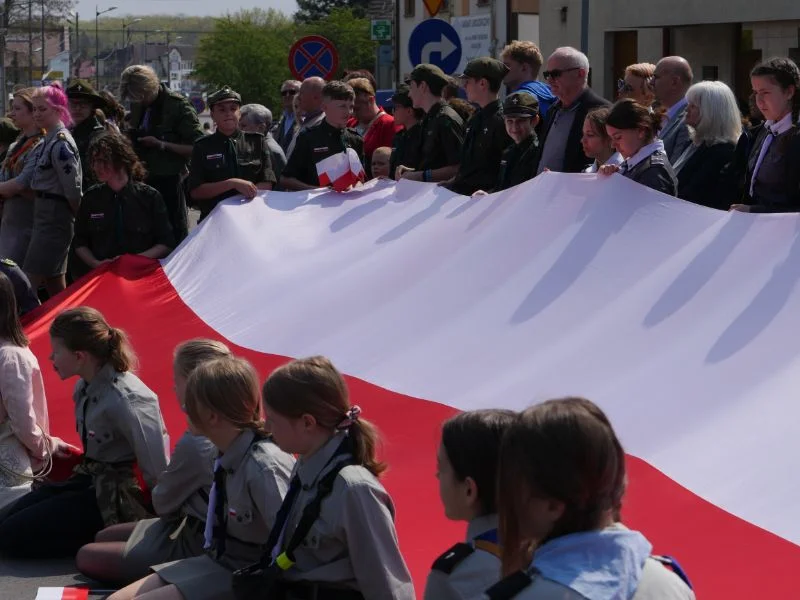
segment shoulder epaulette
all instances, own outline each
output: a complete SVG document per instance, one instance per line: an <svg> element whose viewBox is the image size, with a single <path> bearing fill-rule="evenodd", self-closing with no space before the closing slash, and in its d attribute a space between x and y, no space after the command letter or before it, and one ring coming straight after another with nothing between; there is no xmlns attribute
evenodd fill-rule
<svg viewBox="0 0 800 600"><path fill-rule="evenodd" d="M1 260L0 258L0 263L10 267L14 267L18 266L16 262L9 258L2 258Z"/></svg>
<svg viewBox="0 0 800 600"><path fill-rule="evenodd" d="M653 153L650 157L650 161L651 165L662 165L666 164L667 158L667 154L662 152L658 151Z"/></svg>
<svg viewBox="0 0 800 600"><path fill-rule="evenodd" d="M458 543L437 558L432 565L432 570L438 571L449 575L456 567L475 551L471 545L464 543Z"/></svg>
<svg viewBox="0 0 800 600"><path fill-rule="evenodd" d="M531 585L533 578L527 573L523 571L519 571L506 577L485 591L485 595L491 600L509 600L515 597L525 589Z"/></svg>
<svg viewBox="0 0 800 600"><path fill-rule="evenodd" d="M56 136L58 139L63 141L68 139L67 138L66 133L62 131L60 131Z"/></svg>

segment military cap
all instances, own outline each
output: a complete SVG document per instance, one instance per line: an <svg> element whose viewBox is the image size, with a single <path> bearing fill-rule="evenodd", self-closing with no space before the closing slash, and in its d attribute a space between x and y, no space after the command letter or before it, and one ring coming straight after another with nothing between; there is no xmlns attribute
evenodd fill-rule
<svg viewBox="0 0 800 600"><path fill-rule="evenodd" d="M537 98L532 94L525 91L513 93L507 96L503 103L503 116L512 117L528 117L532 118L539 115L539 103Z"/></svg>
<svg viewBox="0 0 800 600"><path fill-rule="evenodd" d="M20 131L9 118L0 118L0 143L5 144L10 144L16 140L20 133Z"/></svg>
<svg viewBox="0 0 800 600"><path fill-rule="evenodd" d="M415 67L408 78L407 83L411 81L418 83L423 82L427 83L432 86L443 87L450 83L450 79L438 66L431 64L420 64Z"/></svg>
<svg viewBox="0 0 800 600"><path fill-rule="evenodd" d="M89 82L83 79L76 79L67 87L66 92L67 97L73 99L84 99L92 101L99 106L105 104L104 100Z"/></svg>
<svg viewBox="0 0 800 600"><path fill-rule="evenodd" d="M481 57L470 60L460 78L480 79L484 79L497 84L501 83L506 74L509 72L509 68L501 61L491 57Z"/></svg>
<svg viewBox="0 0 800 600"><path fill-rule="evenodd" d="M398 105L403 106L407 108L413 107L413 103L409 95L410 91L410 87L406 84L401 84L395 92L392 97L392 101L394 105Z"/></svg>
<svg viewBox="0 0 800 600"><path fill-rule="evenodd" d="M241 96L228 86L225 86L208 96L207 101L209 108L213 107L215 104L226 101L234 101L241 105Z"/></svg>

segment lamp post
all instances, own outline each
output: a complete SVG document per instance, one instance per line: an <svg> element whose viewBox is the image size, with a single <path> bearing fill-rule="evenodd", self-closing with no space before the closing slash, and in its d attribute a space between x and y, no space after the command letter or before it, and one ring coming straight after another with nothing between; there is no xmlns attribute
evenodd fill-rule
<svg viewBox="0 0 800 600"><path fill-rule="evenodd" d="M129 27L134 24L142 21L141 17L126 23L123 18L122 25L122 48L127 47L128 43L128 39L130 36L130 32ZM127 30L127 36L125 35Z"/></svg>
<svg viewBox="0 0 800 600"><path fill-rule="evenodd" d="M45 64L46 58L45 56L46 52L45 23L45 0L42 0L41 5L41 37L42 41L41 58L41 71L40 80L44 79L46 65Z"/></svg>
<svg viewBox="0 0 800 600"><path fill-rule="evenodd" d="M80 49L79 26L79 16L78 12L71 12L73 19L66 18L67 22L75 25L75 52L78 62L78 71L77 75L79 76L80 64ZM72 48L70 45L69 62L69 78L73 77L72 57L73 53Z"/></svg>
<svg viewBox="0 0 800 600"><path fill-rule="evenodd" d="M96 5L96 20L95 43L95 84L98 89L100 88L99 81L99 16L115 10L118 7L113 6L100 12L98 5Z"/></svg>

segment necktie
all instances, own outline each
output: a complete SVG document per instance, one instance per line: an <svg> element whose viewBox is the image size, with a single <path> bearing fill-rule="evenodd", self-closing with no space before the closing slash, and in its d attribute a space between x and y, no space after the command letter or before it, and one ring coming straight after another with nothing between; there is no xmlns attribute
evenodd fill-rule
<svg viewBox="0 0 800 600"><path fill-rule="evenodd" d="M226 149L227 159L230 165L231 173L234 178L239 178L239 170L238 159L236 150L234 142L231 138L227 138L227 147Z"/></svg>
<svg viewBox="0 0 800 600"><path fill-rule="evenodd" d="M768 150L773 140L777 134L772 129L768 127L768 133L760 149L756 164L751 179L750 187L749 191L751 198L754 196L754 187L757 177L759 171Z"/></svg>
<svg viewBox="0 0 800 600"><path fill-rule="evenodd" d="M624 160L619 166L619 171L617 171L621 174L624 174L628 169L628 164L627 160Z"/></svg>
<svg viewBox="0 0 800 600"><path fill-rule="evenodd" d="M298 474L292 478L289 488L276 516L273 531L278 532L274 545L271 550L272 560L274 561L280 553L283 545L288 518L295 500L302 486Z"/></svg>
<svg viewBox="0 0 800 600"><path fill-rule="evenodd" d="M226 523L225 514L226 495L225 490L225 471L220 464L220 460L218 457L214 463L214 478L209 498L204 534L204 549L210 549L215 540L217 543L217 557L221 556L224 551L225 539L225 527Z"/></svg>

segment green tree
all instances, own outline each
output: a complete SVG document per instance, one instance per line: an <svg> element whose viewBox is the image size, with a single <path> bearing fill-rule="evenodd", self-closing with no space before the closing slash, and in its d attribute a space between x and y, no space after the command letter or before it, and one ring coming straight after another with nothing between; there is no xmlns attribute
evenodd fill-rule
<svg viewBox="0 0 800 600"><path fill-rule="evenodd" d="M255 9L243 11L216 21L213 32L200 39L196 61L195 77L213 89L227 84L240 93L244 103L262 103L274 111L280 107L279 91L281 82L290 77L286 55L293 38L293 22L282 13L273 9L266 10Z"/></svg>
<svg viewBox="0 0 800 600"><path fill-rule="evenodd" d="M326 17L336 10L348 9L352 10L355 15L362 18L366 15L366 9L370 0L297 0L298 10L295 14L295 19L301 23L311 23L317 21Z"/></svg>
<svg viewBox="0 0 800 600"><path fill-rule="evenodd" d="M370 21L364 17L359 17L354 9L346 9L338 8L331 11L329 15L316 21L298 26L298 36L315 34L320 35L330 40L338 50L340 61L340 69L336 76L341 76L344 70L367 69L374 72L377 49L377 43L370 39Z"/></svg>

